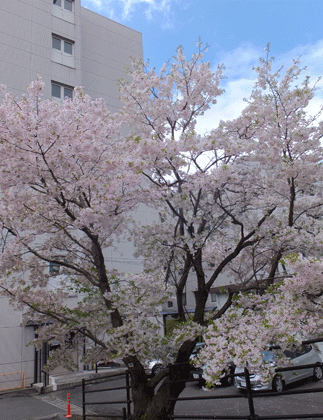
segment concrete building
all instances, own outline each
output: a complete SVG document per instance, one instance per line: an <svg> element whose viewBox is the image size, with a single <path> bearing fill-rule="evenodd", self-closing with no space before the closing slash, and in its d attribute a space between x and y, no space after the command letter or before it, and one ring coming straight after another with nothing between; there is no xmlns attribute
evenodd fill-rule
<svg viewBox="0 0 323 420"><path fill-rule="evenodd" d="M117 110L120 104L118 99L119 95L116 80L125 77L125 67L129 65L131 57L142 57L142 37L138 32L81 7L80 0L0 0L0 31L1 35L0 46L1 61L0 70L0 83L4 84L18 96L25 94L27 85L39 74L45 83L45 96L59 98L72 95L72 89L76 86L84 86L86 92L93 98L103 97L106 101L111 110Z"/></svg>
<svg viewBox="0 0 323 420"><path fill-rule="evenodd" d="M142 38L140 33L81 7L80 0L0 0L0 83L7 85L8 89L19 97L26 93L26 86L39 75L45 83L44 95L61 101L65 96L72 97L74 86L83 86L87 94L94 98L103 97L111 111L117 111L120 106L117 80L126 77L125 67L129 66L132 57L142 57ZM47 349L36 352L33 346L25 347L34 337L34 325L24 328L20 326L22 314L12 309L6 297L0 297L0 390L26 385L27 386L42 379L41 372ZM109 259L122 266L124 256L112 250ZM135 259L131 263L135 272L138 267Z"/></svg>

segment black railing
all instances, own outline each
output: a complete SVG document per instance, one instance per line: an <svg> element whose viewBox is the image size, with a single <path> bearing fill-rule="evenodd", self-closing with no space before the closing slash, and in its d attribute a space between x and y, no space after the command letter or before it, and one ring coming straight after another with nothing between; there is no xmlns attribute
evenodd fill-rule
<svg viewBox="0 0 323 420"><path fill-rule="evenodd" d="M132 402L130 394L130 376L127 370L124 373L95 378L82 381L83 415L83 420L96 417L101 418L114 419L131 420L131 406ZM254 406L254 398L290 395L317 393L323 393L323 388L295 389L285 390L281 392L253 390L248 369L245 369L244 372L226 375L233 378L244 375L246 382L245 394L241 393L221 395L206 395L198 397L187 397L171 398L172 401L200 401L226 399L247 399L248 410L248 414L240 415L217 415L213 414L203 415L186 415L174 414L169 417L172 419L207 420L211 419L216 420L268 420L303 419L314 419L319 418L323 419L323 408L321 413L313 414L308 413L294 414L268 415L261 415L257 414ZM89 394L108 392L118 390L125 390L125 398L118 401L88 401ZM108 405L111 404L117 404L121 408L122 414L115 415L111 414L104 415L95 413L87 414L86 412L88 407L98 405ZM181 382L196 382L200 379L178 380L178 365L168 365L169 371L170 389L175 391L176 385ZM323 364L314 364L300 365L274 369L276 373L313 368L319 366L323 367ZM125 385L119 386L113 386L113 382L122 379L124 380ZM323 339L314 340L303 342L303 344L309 344L323 340ZM96 388L97 385L104 385L104 388ZM112 386L105 385L112 384Z"/></svg>
<svg viewBox="0 0 323 420"><path fill-rule="evenodd" d="M82 380L83 420L90 418L99 418L131 420L131 405L129 371L124 373L106 376L94 379ZM254 399L262 397L266 398L276 396L292 395L314 393L323 393L323 388L299 389L284 390L283 392L265 391L255 391L252 389L249 371L245 368L244 372L233 374L227 374L233 378L237 376L244 376L246 381L246 389L244 394L241 393L220 395L206 395L194 398L188 397L171 398L175 402L186 401L199 401L229 399L247 399L248 410L248 414L240 415L213 415L215 414L203 415L199 414L193 415L174 414L169 417L172 419L207 420L211 419L216 420L270 420L305 419L314 419L318 418L323 419L323 413L312 414L306 413L296 414L262 415L257 414L254 405ZM125 399L109 401L88 401L89 394L96 394L118 390L125 390ZM87 408L91 406L104 405L110 404L116 404L120 406L122 413L118 414L103 414L87 413ZM315 368L319 364L312 364L308 365L302 365L279 368L275 369L275 373L299 370L307 368ZM113 386L113 382L124 379L126 385L120 386ZM172 369L177 367L173 365L169 365L170 373L169 377L172 378ZM177 383L185 381L174 381L170 382L176 387ZM197 382L195 378L184 382ZM103 388L94 389L99 385L103 385Z"/></svg>
<svg viewBox="0 0 323 420"><path fill-rule="evenodd" d="M249 372L246 367L243 372L235 374L228 374L229 377L244 376L246 381L245 394L239 393L231 395L208 395L194 398L188 397L171 398L172 401L195 401L227 399L247 399L248 403L248 414L240 415L216 415L212 414L206 415L186 415L174 414L169 417L172 419L187 419L191 420L195 419L202 420L216 419L221 420L270 420L297 419L310 419L319 418L323 419L323 412L315 414L304 413L300 414L262 415L256 414L254 406L254 399L261 397L270 397L279 395L281 396L285 395L300 394L317 393L319 392L323 394L323 388L318 388L290 390L279 392L270 392L255 391L252 389ZM309 368L314 368L320 365L316 364L312 364L293 366L275 369L275 373L299 370ZM174 381L173 384L175 384L182 381ZM170 378L172 378L172 374L170 370Z"/></svg>
<svg viewBox="0 0 323 420"><path fill-rule="evenodd" d="M82 398L83 420L96 417L100 418L117 419L127 420L131 418L131 405L129 373L127 370L126 372L117 374L104 376L99 378L85 379L82 380ZM99 394L99 393L116 391L119 390L125 390L125 397L119 400L109 401L90 401L85 397L91 394ZM94 414L96 413L87 414L87 408L91 406L104 405L109 405L111 404L116 404L121 406L122 413L118 414ZM113 386L113 383L120 380L125 380L125 385L121 386ZM95 387L103 384L104 388Z"/></svg>

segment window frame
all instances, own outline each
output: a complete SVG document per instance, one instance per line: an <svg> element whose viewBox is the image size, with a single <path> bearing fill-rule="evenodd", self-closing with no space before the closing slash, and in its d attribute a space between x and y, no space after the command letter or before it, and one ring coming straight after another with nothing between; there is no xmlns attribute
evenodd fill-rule
<svg viewBox="0 0 323 420"><path fill-rule="evenodd" d="M51 82L51 97L56 100L64 101L66 97L72 100L73 100L74 96L74 87L68 85L63 83L57 82L53 80ZM54 95L53 94L53 86L59 87L60 89L60 95L59 97ZM70 90L71 92L71 96L67 95L65 95L65 89ZM63 92L63 96L62 94Z"/></svg>
<svg viewBox="0 0 323 420"><path fill-rule="evenodd" d="M74 41L70 39L63 37L54 33L52 33L52 49L68 57L74 57ZM71 46L71 53L67 52L66 51L66 44ZM58 49L55 45L54 47L54 40L59 42L60 47Z"/></svg>
<svg viewBox="0 0 323 420"><path fill-rule="evenodd" d="M217 303L217 293L214 291L210 291L210 296L212 304L213 303Z"/></svg>
<svg viewBox="0 0 323 420"><path fill-rule="evenodd" d="M73 13L74 9L74 0L53 0L53 5L54 5L64 10L64 11L71 12ZM66 5L70 5L70 7L66 7Z"/></svg>

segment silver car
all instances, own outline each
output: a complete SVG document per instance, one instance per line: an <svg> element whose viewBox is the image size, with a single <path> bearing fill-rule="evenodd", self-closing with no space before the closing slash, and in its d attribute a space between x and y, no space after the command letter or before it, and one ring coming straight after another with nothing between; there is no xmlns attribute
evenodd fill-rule
<svg viewBox="0 0 323 420"><path fill-rule="evenodd" d="M144 367L146 375L152 377L156 375L162 370L165 368L165 365L163 361L159 360L155 359L157 360L148 361L144 363Z"/></svg>
<svg viewBox="0 0 323 420"><path fill-rule="evenodd" d="M314 367L277 373L270 382L264 382L260 374L250 374L250 378L251 388L254 390L273 390L277 392L282 392L285 386L293 382L306 378L311 377L315 380L319 380L323 378L322 360L319 352L311 345L307 344L304 344L293 351L285 351L284 353L286 357L290 358L293 365L301 365L318 364ZM246 389L246 381L244 376L238 376L235 377L234 382L237 389ZM275 364L275 354L271 351L265 351L263 354L263 358L265 362ZM244 369L237 367L235 371L236 374L243 373Z"/></svg>

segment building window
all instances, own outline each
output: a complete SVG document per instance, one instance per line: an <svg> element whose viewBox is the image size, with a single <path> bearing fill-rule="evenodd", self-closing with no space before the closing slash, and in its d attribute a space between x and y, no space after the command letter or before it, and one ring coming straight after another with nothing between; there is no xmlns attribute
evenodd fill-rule
<svg viewBox="0 0 323 420"><path fill-rule="evenodd" d="M52 61L57 63L68 67L75 68L74 53L74 41L67 39L55 34L52 34L52 48L51 57Z"/></svg>
<svg viewBox="0 0 323 420"><path fill-rule="evenodd" d="M161 223L164 223L166 219L165 220L165 216L161 213L159 213L159 218Z"/></svg>
<svg viewBox="0 0 323 420"><path fill-rule="evenodd" d="M73 10L73 1L71 0L64 0L64 9L72 12Z"/></svg>
<svg viewBox="0 0 323 420"><path fill-rule="evenodd" d="M53 98L60 99L65 99L66 97L72 99L73 99L73 87L61 84L56 82L52 82L51 85L51 95Z"/></svg>
<svg viewBox="0 0 323 420"><path fill-rule="evenodd" d="M168 308L172 308L173 306L173 302L172 301L168 301L167 304Z"/></svg>
<svg viewBox="0 0 323 420"><path fill-rule="evenodd" d="M183 306L186 306L187 304L186 292L185 291L182 295L182 302Z"/></svg>
<svg viewBox="0 0 323 420"><path fill-rule="evenodd" d="M210 294L211 296L211 301L213 302L217 302L217 296L216 292L212 292L212 290Z"/></svg>
<svg viewBox="0 0 323 420"><path fill-rule="evenodd" d="M53 261L49 262L49 274L55 276L60 274L61 262L65 262L66 264L67 260L62 256L54 256L53 259Z"/></svg>
<svg viewBox="0 0 323 420"><path fill-rule="evenodd" d="M73 0L53 0L53 4L59 7L63 7L66 10L72 12L73 10Z"/></svg>
<svg viewBox="0 0 323 420"><path fill-rule="evenodd" d="M57 262L50 262L49 265L49 271L50 275L58 275L60 271L60 264Z"/></svg>
<svg viewBox="0 0 323 420"><path fill-rule="evenodd" d="M73 54L73 41L66 39L60 37L56 35L52 35L52 48L63 53L71 55Z"/></svg>

